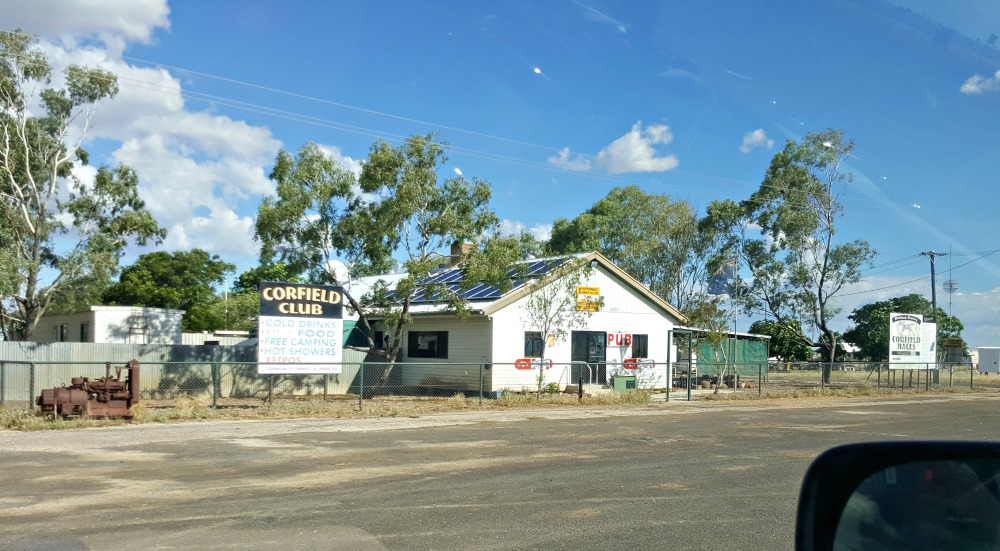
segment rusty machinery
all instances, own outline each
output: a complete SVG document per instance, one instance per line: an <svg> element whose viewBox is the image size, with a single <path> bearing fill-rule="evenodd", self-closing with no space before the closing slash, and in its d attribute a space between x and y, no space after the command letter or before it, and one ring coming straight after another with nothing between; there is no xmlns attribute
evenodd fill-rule
<svg viewBox="0 0 1000 551"><path fill-rule="evenodd" d="M115 377L111 377L112 363L106 364L106 376L92 381L86 377L72 377L70 386L43 390L36 401L43 415L60 416L66 418L76 416L83 418L102 418L119 417L132 419L131 405L139 403L139 377L140 365L137 360L132 360L123 367L115 367ZM122 370L127 372L123 380Z"/></svg>

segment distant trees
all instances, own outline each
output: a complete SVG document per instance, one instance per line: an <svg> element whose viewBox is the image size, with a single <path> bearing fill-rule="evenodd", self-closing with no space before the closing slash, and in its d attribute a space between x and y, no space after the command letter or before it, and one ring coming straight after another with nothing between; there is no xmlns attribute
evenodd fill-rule
<svg viewBox="0 0 1000 551"><path fill-rule="evenodd" d="M64 70L65 85L61 88L49 87L54 72L45 54L33 47L34 39L19 32L0 31L0 324L7 339L31 340L40 317L47 311L59 290L72 282L102 285L117 272L119 259L129 239L141 245L162 240L166 236L138 196L138 176L129 166L99 167L93 181L83 181L74 167L88 164L88 153L81 146L95 115L97 103L118 94L118 77L106 71L74 65Z"/></svg>
<svg viewBox="0 0 1000 551"><path fill-rule="evenodd" d="M181 328L186 331L204 331L226 327L225 306L217 290L226 274L235 270L234 266L198 248L185 252L167 252L159 251L141 255L134 264L123 269L118 283L111 286L103 295L106 304L134 305L185 310Z"/></svg>

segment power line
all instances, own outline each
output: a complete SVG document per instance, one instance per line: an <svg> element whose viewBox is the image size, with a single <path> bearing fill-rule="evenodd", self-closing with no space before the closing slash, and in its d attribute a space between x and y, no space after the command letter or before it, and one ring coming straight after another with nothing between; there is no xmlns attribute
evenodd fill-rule
<svg viewBox="0 0 1000 551"><path fill-rule="evenodd" d="M873 289L848 293L835 295L839 297L853 296L862 294L873 293L922 281L930 278L930 275L903 282L889 285ZM952 270L964 267L995 254L1000 252L1000 249L996 249L982 254L978 257L970 261L957 266L952 267Z"/></svg>
<svg viewBox="0 0 1000 551"><path fill-rule="evenodd" d="M544 145L414 118L345 103L205 72L130 56L121 56L121 59L186 73L241 86L364 113L456 132L506 143L525 146L556 153L564 148ZM132 78L118 76L119 80L137 88L173 95L178 94L183 98L222 105L268 116L309 124L401 142L405 137L387 132L250 103L222 96L200 93ZM470 149L451 146L453 151L507 163L584 176L611 181L634 182L634 177L625 177L587 171L575 171L544 163ZM743 185L755 185L752 181L696 172L673 169L668 173L709 179ZM659 182L646 182L651 185L681 190L703 192L702 188L664 184ZM592 162L597 159L597 155L577 152L577 156ZM793 201L787 202L794 207L806 208L810 206L806 201L798 205ZM652 168L646 164L632 162L637 168ZM28 36L33 35L6 30L7 33Z"/></svg>
<svg viewBox="0 0 1000 551"><path fill-rule="evenodd" d="M510 144L529 147L549 152L559 152L564 149L432 122L369 108L361 107L319 97L159 62L123 55L120 59L186 73L235 85L346 109L358 112L431 127ZM130 86L212 104L217 104L263 115L397 142L405 140L405 136L337 121L250 103L226 97L200 93L126 77L119 77L120 81L128 82ZM625 177L604 173L588 171L575 171L559 167L548 162L533 161L507 155L453 146L449 143L449 150L473 157L514 165L560 173L568 173L596 180L626 183L635 183L635 177ZM702 178L743 185L754 185L755 182L710 174L672 169L669 174ZM703 188L691 186L648 181L644 184L680 191L706 192ZM807 198L801 202L786 199L786 203L794 208L812 208ZM580 157L592 162L597 159L597 154L575 153ZM7 30L2 32L29 37L34 35ZM634 166L641 168L649 166L637 162ZM744 202L753 202L753 198L746 198Z"/></svg>

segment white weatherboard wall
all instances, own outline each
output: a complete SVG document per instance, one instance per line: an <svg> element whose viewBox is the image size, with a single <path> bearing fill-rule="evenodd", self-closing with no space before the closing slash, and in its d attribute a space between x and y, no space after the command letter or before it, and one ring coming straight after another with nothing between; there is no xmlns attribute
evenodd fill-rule
<svg viewBox="0 0 1000 551"><path fill-rule="evenodd" d="M463 320L452 317L431 317L417 316L404 332L402 347L402 356L405 363L401 376L401 384L405 386L438 387L457 390L478 391L480 387L480 376L479 365L490 362L489 353L491 345L490 323L488 319L474 316ZM448 331L448 359L423 358L409 358L407 351L410 331ZM486 373L485 390L489 390L489 374Z"/></svg>
<svg viewBox="0 0 1000 551"><path fill-rule="evenodd" d="M60 326L66 324L66 342L118 343L149 344L180 344L182 340L181 319L185 311L179 310L134 306L92 306L89 311L66 314L54 314L42 316L36 331L36 342L60 342ZM87 339L81 339L81 327L87 324Z"/></svg>
<svg viewBox="0 0 1000 551"><path fill-rule="evenodd" d="M604 303L601 311L592 313L583 326L574 329L615 334L620 333L648 335L648 356L656 362L655 368L628 370L621 369L623 360L632 356L631 347L606 346L607 373L609 378L617 372L637 376L640 387L664 387L667 381L668 333L675 325L668 315L643 295L598 267L582 285L599 287ZM525 325L524 305L528 297L524 297L493 315L493 349L492 390L509 389L536 388L538 370L516 370L513 363L524 356L524 333L535 329ZM576 382L571 380L571 329L564 338L545 350L545 358L553 360L553 368L545 370L543 384L556 383L562 387Z"/></svg>

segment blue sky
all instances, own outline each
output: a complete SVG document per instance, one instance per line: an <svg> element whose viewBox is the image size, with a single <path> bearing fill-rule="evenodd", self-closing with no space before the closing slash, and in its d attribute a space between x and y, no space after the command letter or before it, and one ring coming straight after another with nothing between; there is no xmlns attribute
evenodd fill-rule
<svg viewBox="0 0 1000 551"><path fill-rule="evenodd" d="M843 129L856 143L839 236L868 239L881 254L862 282L845 292L839 328L846 327L845 315L860 304L915 292L930 296L928 251L953 252L938 259L938 303L963 319L971 346L1000 345L1000 252L1000 232L997 170L1000 166L1000 50L988 40L1000 30L1000 3L984 0L851 0L730 2L712 1L616 2L611 1L483 2L436 1L332 2L108 0L97 6L71 1L38 0L0 5L3 25L36 34L57 64L79 62L103 66L120 74L122 93L99 110L88 144L97 162L125 162L138 169L143 197L170 234L167 249L204 248L245 269L257 263L251 223L260 198L274 189L266 177L278 148L294 149L315 140L349 167L356 167L373 141L433 131L452 145L449 168L494 183L493 206L508 230L525 229L545 238L555 217L575 217L616 186L635 184L703 209L712 199L744 199L757 189L771 157L789 140L830 127ZM950 267L960 290L950 297L940 287Z"/></svg>

